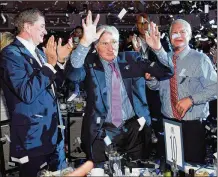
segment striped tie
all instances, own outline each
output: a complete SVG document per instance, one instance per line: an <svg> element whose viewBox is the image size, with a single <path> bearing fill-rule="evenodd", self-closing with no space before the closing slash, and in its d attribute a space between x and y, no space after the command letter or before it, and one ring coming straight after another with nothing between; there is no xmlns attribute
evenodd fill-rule
<svg viewBox="0 0 218 177"><path fill-rule="evenodd" d="M176 119L180 119L180 117L181 117L176 108L176 104L178 103L178 88L177 83L176 62L177 58L174 54L173 59L174 71L174 75L173 76L170 80L170 90L171 104L173 115Z"/></svg>
<svg viewBox="0 0 218 177"><path fill-rule="evenodd" d="M37 56L41 63L42 66L45 62L45 61L41 55L39 50L36 46L35 51L35 52Z"/></svg>
<svg viewBox="0 0 218 177"><path fill-rule="evenodd" d="M119 127L121 125L122 121L122 108L121 93L120 91L121 87L120 82L121 82L119 73L117 69L115 68L115 64L113 63L109 63L110 68L111 66L112 74L112 88L111 105L111 109L112 123L117 127Z"/></svg>

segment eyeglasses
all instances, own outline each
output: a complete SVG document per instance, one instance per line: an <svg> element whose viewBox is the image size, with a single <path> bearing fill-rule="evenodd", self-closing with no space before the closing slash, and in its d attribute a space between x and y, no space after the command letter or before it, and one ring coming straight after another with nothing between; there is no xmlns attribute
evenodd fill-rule
<svg viewBox="0 0 218 177"><path fill-rule="evenodd" d="M184 29L180 31L172 31L172 35L175 34L181 33L179 34L184 35L187 33L187 32L188 31Z"/></svg>
<svg viewBox="0 0 218 177"><path fill-rule="evenodd" d="M112 40L109 42L99 41L98 43L106 48L107 47L110 45L114 46L118 45L118 41L116 40Z"/></svg>

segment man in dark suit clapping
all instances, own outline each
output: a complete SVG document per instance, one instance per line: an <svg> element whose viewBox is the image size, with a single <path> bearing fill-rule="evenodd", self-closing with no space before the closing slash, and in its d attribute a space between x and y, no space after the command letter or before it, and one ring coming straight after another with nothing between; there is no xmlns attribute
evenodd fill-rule
<svg viewBox="0 0 218 177"><path fill-rule="evenodd" d="M47 32L45 28L45 20L43 15L38 9L29 9L19 13L15 20L15 25L19 32L14 41L2 50L1 55L0 66L2 86L4 93L11 121L11 136L10 153L12 160L20 163L20 176L25 177L32 177L37 176L37 173L42 167L47 165L47 169L54 171L66 167L66 163L64 151L64 147L63 124L58 105L57 99L55 93L55 79L59 72L56 70L58 63L64 61L58 61L56 51L57 47L60 53L62 53L64 49L72 47L68 44L64 46L58 45L55 43L53 35L48 41L44 53L37 48L37 45L43 42L43 39Z"/></svg>

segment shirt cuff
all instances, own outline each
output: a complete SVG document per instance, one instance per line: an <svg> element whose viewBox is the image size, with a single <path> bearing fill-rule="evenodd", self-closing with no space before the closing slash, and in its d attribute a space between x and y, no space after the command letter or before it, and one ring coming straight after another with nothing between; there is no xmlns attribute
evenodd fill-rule
<svg viewBox="0 0 218 177"><path fill-rule="evenodd" d="M64 69L65 69L66 64L66 60L63 64L58 62L57 61L57 66L58 64L59 68L63 70Z"/></svg>
<svg viewBox="0 0 218 177"><path fill-rule="evenodd" d="M55 74L57 72L51 64L47 63L44 64L44 65L50 68L54 73Z"/></svg>
<svg viewBox="0 0 218 177"><path fill-rule="evenodd" d="M154 78L150 80L146 80L146 83L148 87L152 90L159 90L159 82L154 76Z"/></svg>
<svg viewBox="0 0 218 177"><path fill-rule="evenodd" d="M85 59L91 47L86 47L80 44L77 47L72 53L70 57L71 63L74 68L79 68L83 66Z"/></svg>
<svg viewBox="0 0 218 177"><path fill-rule="evenodd" d="M82 51L80 52L88 53L88 51L89 51L91 47L89 46L90 47L86 47L79 43L76 49L78 49Z"/></svg>
<svg viewBox="0 0 218 177"><path fill-rule="evenodd" d="M187 97L192 101L192 105L194 105L194 100L192 96L191 95Z"/></svg>
<svg viewBox="0 0 218 177"><path fill-rule="evenodd" d="M166 52L162 46L161 47L159 50L153 50L155 54L159 57L163 56Z"/></svg>
<svg viewBox="0 0 218 177"><path fill-rule="evenodd" d="M67 61L68 61L70 57L65 57L64 60L65 58L65 62L63 63L59 63L61 62L57 61L57 66L58 64L59 68L63 70L64 69L65 69Z"/></svg>

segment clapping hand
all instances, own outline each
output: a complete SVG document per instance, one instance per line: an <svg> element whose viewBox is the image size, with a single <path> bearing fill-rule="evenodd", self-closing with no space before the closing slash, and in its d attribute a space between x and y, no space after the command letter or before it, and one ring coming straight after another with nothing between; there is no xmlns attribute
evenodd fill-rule
<svg viewBox="0 0 218 177"><path fill-rule="evenodd" d="M145 35L146 39L146 42L151 48L155 50L159 50L161 48L160 37L160 33L158 29L158 27L155 23L151 22L150 25L150 35L147 31Z"/></svg>
<svg viewBox="0 0 218 177"><path fill-rule="evenodd" d="M49 39L46 45L46 47L43 47L43 50L47 58L48 62L48 63L54 66L55 66L57 62L57 57L58 59L56 51L57 47L57 42L56 44L53 34Z"/></svg>
<svg viewBox="0 0 218 177"><path fill-rule="evenodd" d="M63 47L62 44L62 40L63 39L59 38L57 48L58 61L61 63L64 63L65 62L65 58L68 57L73 49L73 45L72 38L69 39L67 45L66 43Z"/></svg>
<svg viewBox="0 0 218 177"><path fill-rule="evenodd" d="M80 41L80 45L81 44L86 47L90 46L92 42L96 41L100 37L104 30L105 29L102 29L97 32L96 31L96 27L100 17L100 15L98 14L93 23L92 18L92 14L90 10L89 9L88 14L86 18L86 23L84 19L82 20L83 32L84 30L83 36Z"/></svg>

